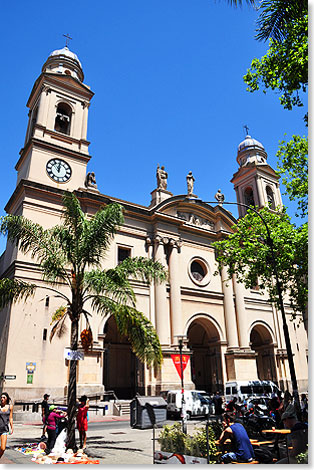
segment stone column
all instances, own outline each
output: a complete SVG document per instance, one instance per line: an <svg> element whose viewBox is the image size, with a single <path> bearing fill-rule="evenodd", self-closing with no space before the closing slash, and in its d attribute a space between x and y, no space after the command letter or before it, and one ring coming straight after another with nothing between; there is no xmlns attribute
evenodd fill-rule
<svg viewBox="0 0 314 470"><path fill-rule="evenodd" d="M169 261L170 295L170 310L172 330L172 344L178 344L178 338L176 338L176 335L183 335L182 326L181 297L179 258L180 242L176 242L171 239L170 244L172 248Z"/></svg>
<svg viewBox="0 0 314 470"><path fill-rule="evenodd" d="M155 294L156 328L159 338L161 345L170 345L170 333L169 310L169 306L167 296L166 283L161 283L155 282ZM155 240L155 261L159 261L167 269L167 264L165 255L164 250L164 243L169 241L168 239L166 240L156 235Z"/></svg>
<svg viewBox="0 0 314 470"><path fill-rule="evenodd" d="M238 348L238 339L237 330L236 317L234 305L233 296L232 280L228 278L228 274L227 269L224 265L221 270L222 288L224 296L224 312L226 328L227 337L228 345L228 349Z"/></svg>
<svg viewBox="0 0 314 470"><path fill-rule="evenodd" d="M155 328L156 328L156 319L155 314L156 316L155 303L155 284L153 279L149 287L149 316L150 320ZM153 259L153 245L152 241L150 237L146 237L146 244L148 256L149 259Z"/></svg>
<svg viewBox="0 0 314 470"><path fill-rule="evenodd" d="M235 300L237 320L238 328L239 344L240 348L249 349L248 326L248 321L244 298L245 294L245 288L243 284L238 282L236 275L233 275L233 283L235 294Z"/></svg>
<svg viewBox="0 0 314 470"><path fill-rule="evenodd" d="M44 87L41 92L38 109L37 119L37 123L41 125L46 127L47 121L46 123L47 107L48 96L47 89Z"/></svg>
<svg viewBox="0 0 314 470"><path fill-rule="evenodd" d="M84 140L88 139L87 138L87 127L88 113L89 103L85 102L83 104L82 102L83 112L82 124L81 137Z"/></svg>
<svg viewBox="0 0 314 470"><path fill-rule="evenodd" d="M256 178L257 189L258 197L259 200L255 203L261 207L265 206L265 201L261 179L258 175Z"/></svg>

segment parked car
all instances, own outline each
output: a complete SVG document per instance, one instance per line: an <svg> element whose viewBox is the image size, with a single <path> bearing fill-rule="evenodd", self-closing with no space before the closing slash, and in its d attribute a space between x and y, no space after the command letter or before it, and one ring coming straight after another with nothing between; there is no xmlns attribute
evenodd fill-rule
<svg viewBox="0 0 314 470"><path fill-rule="evenodd" d="M194 390L184 390L184 395L187 418L195 416L204 416L210 412L210 398L208 394L204 391ZM178 417L181 415L182 401L182 395L181 390L170 390L167 394L167 413L169 417Z"/></svg>

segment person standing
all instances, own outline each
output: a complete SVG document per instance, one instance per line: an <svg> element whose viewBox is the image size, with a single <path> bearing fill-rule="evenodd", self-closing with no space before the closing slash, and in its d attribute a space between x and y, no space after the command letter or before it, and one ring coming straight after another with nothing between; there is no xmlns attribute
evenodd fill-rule
<svg viewBox="0 0 314 470"><path fill-rule="evenodd" d="M46 454L49 454L52 450L55 444L56 438L56 427L57 423L56 420L57 420L62 416L66 416L66 413L61 411L57 409L55 405L51 405L49 408L49 413L46 421L48 438L45 451Z"/></svg>
<svg viewBox="0 0 314 470"><path fill-rule="evenodd" d="M216 393L213 399L215 408L215 415L222 415L223 409L222 410L222 405L223 401L219 391L216 391Z"/></svg>
<svg viewBox="0 0 314 470"><path fill-rule="evenodd" d="M41 402L42 413L42 417L43 427L41 439L44 439L46 436L47 421L47 417L49 413L49 407L48 400L50 396L49 394L44 394L42 404Z"/></svg>
<svg viewBox="0 0 314 470"><path fill-rule="evenodd" d="M78 410L77 417L77 428L79 432L80 442L80 446L84 451L86 447L86 440L87 436L86 433L88 429L88 420L87 415L89 407L89 400L86 395L83 395L79 400Z"/></svg>
<svg viewBox="0 0 314 470"><path fill-rule="evenodd" d="M13 433L13 405L10 404L10 398L8 393L4 392L1 394L0 413L0 459L5 452L7 440L7 435ZM10 425L11 430L9 433L9 426Z"/></svg>

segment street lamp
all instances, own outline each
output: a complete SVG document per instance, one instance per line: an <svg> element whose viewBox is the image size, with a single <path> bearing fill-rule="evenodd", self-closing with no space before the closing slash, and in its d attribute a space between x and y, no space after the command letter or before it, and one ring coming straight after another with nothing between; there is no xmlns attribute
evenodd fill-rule
<svg viewBox="0 0 314 470"><path fill-rule="evenodd" d="M267 237L265 241L269 247L271 252L271 261L276 284L277 291L279 302L280 309L282 317L284 334L287 352L290 373L294 397L297 409L297 414L300 415L300 406L298 389L291 345L289 333L285 314L282 290L279 278L276 259L273 248L273 239L272 241L270 230L265 220L259 212L251 206L243 203L219 201L219 205L227 204L228 205L235 205L239 206L244 207L256 213L260 218L265 226L267 233ZM217 201L202 201L203 203L212 204L217 204Z"/></svg>
<svg viewBox="0 0 314 470"><path fill-rule="evenodd" d="M181 381L181 414L182 428L182 432L186 434L187 433L186 414L186 410L184 392L184 378L183 374L184 374L182 358L183 342L183 341L187 339L185 335L175 335L175 336L178 340L179 351L180 357L180 361Z"/></svg>

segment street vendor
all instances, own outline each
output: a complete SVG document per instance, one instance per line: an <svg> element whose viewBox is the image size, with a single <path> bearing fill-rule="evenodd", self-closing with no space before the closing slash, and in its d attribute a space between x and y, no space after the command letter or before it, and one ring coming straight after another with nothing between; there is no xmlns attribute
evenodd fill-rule
<svg viewBox="0 0 314 470"><path fill-rule="evenodd" d="M56 405L51 405L49 408L49 413L47 417L46 424L47 422L47 428L48 440L46 446L45 453L48 454L51 452L55 444L56 440L56 432L57 420L62 416L66 416L65 412L57 409Z"/></svg>

